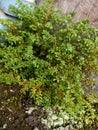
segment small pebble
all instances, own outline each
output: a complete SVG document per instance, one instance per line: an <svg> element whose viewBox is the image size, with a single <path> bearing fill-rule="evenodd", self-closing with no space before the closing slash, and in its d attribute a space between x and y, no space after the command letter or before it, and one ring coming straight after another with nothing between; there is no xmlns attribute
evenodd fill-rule
<svg viewBox="0 0 98 130"><path fill-rule="evenodd" d="M27 113L29 115L32 113L35 108L34 107L30 107L27 111L24 112Z"/></svg>
<svg viewBox="0 0 98 130"><path fill-rule="evenodd" d="M6 129L7 128L7 124L4 124L3 127L3 129Z"/></svg>
<svg viewBox="0 0 98 130"><path fill-rule="evenodd" d="M36 126L34 129L35 130L39 130Z"/></svg>

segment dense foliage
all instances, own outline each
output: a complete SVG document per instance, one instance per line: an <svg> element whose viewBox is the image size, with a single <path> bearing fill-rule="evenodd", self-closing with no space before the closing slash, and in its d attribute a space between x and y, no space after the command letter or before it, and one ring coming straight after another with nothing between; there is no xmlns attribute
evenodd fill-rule
<svg viewBox="0 0 98 130"><path fill-rule="evenodd" d="M19 5L20 5L18 9L14 7L11 7L11 11L16 14L18 18L16 21L6 20L0 20L0 23L4 24L8 29L6 30L0 30L1 39L4 38L4 43L0 43L0 83L10 84L17 83L21 86L21 92L24 94L28 93L30 97L34 99L36 104L41 105L46 107L53 106L61 106L65 107L66 112L75 117L79 120L84 120L91 123L96 117L96 112L93 105L95 103L97 103L97 97L95 93L85 93L89 87L94 87L94 80L93 76L98 73L98 40L97 33L98 35L98 30L94 28L89 26L88 20L82 21L75 23L72 19L74 13L69 14L65 18L60 11L55 10L50 1L43 3L45 4L35 5L31 5L31 7L24 5L18 0ZM32 10L32 6L36 6L34 10Z"/></svg>

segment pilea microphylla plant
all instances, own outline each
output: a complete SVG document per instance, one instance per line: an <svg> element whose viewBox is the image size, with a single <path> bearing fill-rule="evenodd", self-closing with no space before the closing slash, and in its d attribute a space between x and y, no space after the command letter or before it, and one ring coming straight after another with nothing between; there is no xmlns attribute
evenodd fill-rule
<svg viewBox="0 0 98 130"><path fill-rule="evenodd" d="M94 103L98 103L97 97L98 95L94 92L89 94L87 89L94 87L95 81L93 77L98 73L98 31L95 27L90 27L88 20L81 21L77 22L77 23L73 21L73 17L74 13L73 12L66 16L63 16L61 11L57 11L53 6L52 1L48 0L41 4L37 5L31 4L31 7L25 5L19 0L18 1L19 6L18 8L11 6L10 9L16 15L18 19L16 21L8 20L0 20L0 23L5 25L8 29L4 30L0 30L1 39L4 38L4 43L0 43L0 83L8 84L10 85L14 83L18 83L21 88L21 93L24 94L28 93L30 98L32 98L35 102L35 104L40 105L45 107L60 106L64 107L66 112L78 120L85 120L92 123L97 116L96 111L94 108ZM32 6L36 6L34 10L32 10Z"/></svg>

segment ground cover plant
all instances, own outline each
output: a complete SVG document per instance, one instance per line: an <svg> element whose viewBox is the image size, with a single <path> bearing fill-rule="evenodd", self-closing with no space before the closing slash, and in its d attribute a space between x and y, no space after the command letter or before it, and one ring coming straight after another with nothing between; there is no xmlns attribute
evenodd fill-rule
<svg viewBox="0 0 98 130"><path fill-rule="evenodd" d="M55 107L62 106L69 115L82 122L85 124L92 124L95 119L98 119L98 111L94 107L95 104L98 104L98 97L97 93L90 91L90 94L87 90L93 88L95 84L94 75L98 73L98 30L95 28L89 26L88 20L80 21L76 23L72 19L74 12L66 16L67 17L63 16L61 11L56 11L51 2L52 1L45 1L44 4L37 5L31 5L31 7L25 5L20 1L18 1L19 7L20 8L16 8L11 6L10 10L19 18L15 21L7 20L0 20L0 23L5 25L9 29L5 30L0 30L0 37L4 39L4 42L0 43L0 83L8 84L10 85L16 83L20 85L22 94L29 94L29 97L33 99L37 105L45 106L45 108L55 106ZM32 6L36 6L34 10L32 10Z"/></svg>

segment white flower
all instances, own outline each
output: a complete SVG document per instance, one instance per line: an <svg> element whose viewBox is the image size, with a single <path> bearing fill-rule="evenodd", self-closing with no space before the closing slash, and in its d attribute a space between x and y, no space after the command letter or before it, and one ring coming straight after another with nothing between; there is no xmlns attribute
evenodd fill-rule
<svg viewBox="0 0 98 130"><path fill-rule="evenodd" d="M47 119L43 119L42 117L41 122L46 125L48 124Z"/></svg>
<svg viewBox="0 0 98 130"><path fill-rule="evenodd" d="M57 119L59 120L54 121L54 126L60 125L60 126L64 124L62 123L64 123L62 118Z"/></svg>
<svg viewBox="0 0 98 130"><path fill-rule="evenodd" d="M52 115L52 120L56 120L58 117L56 115Z"/></svg>

